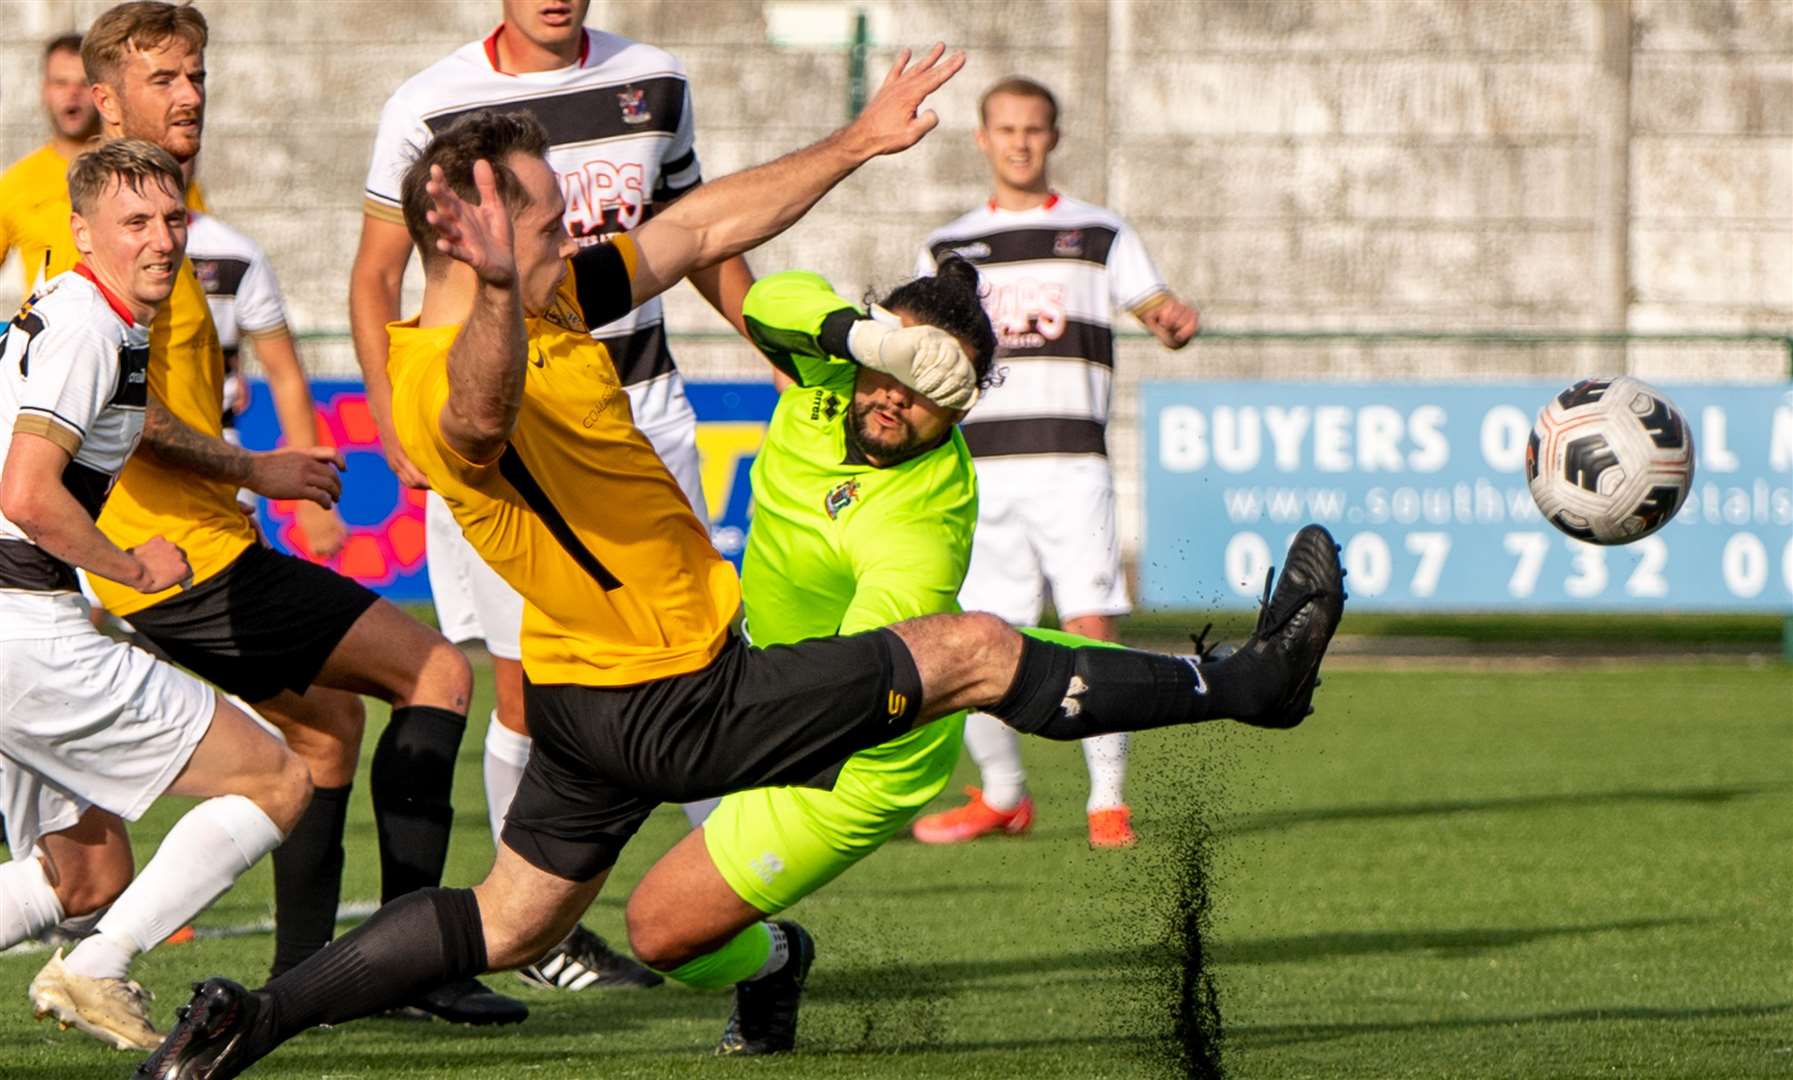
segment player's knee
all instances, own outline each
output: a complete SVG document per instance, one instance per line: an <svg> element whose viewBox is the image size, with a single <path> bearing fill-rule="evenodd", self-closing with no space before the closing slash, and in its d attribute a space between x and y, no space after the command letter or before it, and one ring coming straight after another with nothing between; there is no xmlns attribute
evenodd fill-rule
<svg viewBox="0 0 1793 1080"><path fill-rule="evenodd" d="M253 800L283 834L290 832L308 805L313 791L313 784L309 768L300 756L289 751L284 753L280 763L264 785L260 786Z"/></svg>
<svg viewBox="0 0 1793 1080"><path fill-rule="evenodd" d="M630 949L642 964L659 971L674 970L700 954L666 920L655 917L632 897L625 914Z"/></svg>
<svg viewBox="0 0 1793 1080"><path fill-rule="evenodd" d="M971 612L953 617L949 633L952 643L949 654L958 660L968 681L994 657L1001 656L1016 636L1016 631L997 615L981 612Z"/></svg>
<svg viewBox="0 0 1793 1080"><path fill-rule="evenodd" d="M471 666L464 654L444 637L435 634L416 671L415 688L409 696L411 704L424 704L464 710L470 701L473 681Z"/></svg>

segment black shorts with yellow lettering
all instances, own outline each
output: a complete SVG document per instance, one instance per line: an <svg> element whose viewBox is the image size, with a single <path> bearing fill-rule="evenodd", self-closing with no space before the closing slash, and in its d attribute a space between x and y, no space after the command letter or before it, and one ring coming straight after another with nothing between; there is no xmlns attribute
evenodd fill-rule
<svg viewBox="0 0 1793 1080"><path fill-rule="evenodd" d="M534 747L502 831L503 842L533 865L566 880L586 881L614 864L621 850L658 803L697 801L759 786L831 787L847 757L909 731L922 702L920 677L905 644L885 628L845 637L826 638L759 649L732 637L712 664L696 672L623 688L525 684L525 712Z"/></svg>
<svg viewBox="0 0 1793 1080"><path fill-rule="evenodd" d="M167 657L224 690L252 703L268 700L286 689L302 695L355 622L379 599L372 591L333 570L257 545L250 546L228 566L205 581L126 617L138 633Z"/></svg>

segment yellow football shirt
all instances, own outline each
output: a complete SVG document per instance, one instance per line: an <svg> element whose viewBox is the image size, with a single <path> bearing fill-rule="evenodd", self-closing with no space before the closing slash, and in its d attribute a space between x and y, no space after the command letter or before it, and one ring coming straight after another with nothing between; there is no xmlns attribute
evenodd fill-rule
<svg viewBox="0 0 1793 1080"><path fill-rule="evenodd" d="M470 544L526 601L520 642L525 672L536 684L627 685L698 671L718 655L740 602L739 584L732 567L717 554L705 528L645 437L637 430L611 358L603 346L590 338L570 273L552 310L525 323L530 345L523 397L512 438L497 461L478 463L463 459L443 441L438 420L449 398L446 357L460 326L419 327L416 319L389 324L394 423L401 445L452 510ZM625 235L615 243L623 258L611 258L607 281L585 283L627 296L634 249Z"/></svg>

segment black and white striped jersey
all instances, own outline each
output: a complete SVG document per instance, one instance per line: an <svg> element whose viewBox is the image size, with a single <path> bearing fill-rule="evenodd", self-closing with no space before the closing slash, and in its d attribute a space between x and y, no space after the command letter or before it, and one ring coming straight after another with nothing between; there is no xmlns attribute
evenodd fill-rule
<svg viewBox="0 0 1793 1080"><path fill-rule="evenodd" d="M999 341L1000 384L986 391L961 427L975 457L1051 454L1104 454L1114 358L1113 323L1117 312L1141 312L1167 292L1167 287L1134 230L1108 209L1055 194L1039 207L1023 211L999 210L992 201L929 235L917 272L930 275L944 255L955 252L978 266L985 304Z"/></svg>
<svg viewBox="0 0 1793 1080"><path fill-rule="evenodd" d="M241 339L286 330L287 318L280 286L263 249L256 242L210 213L190 213L187 252L205 294L228 366L239 349Z"/></svg>
<svg viewBox="0 0 1793 1080"><path fill-rule="evenodd" d="M247 404L246 384L240 369L240 347L242 339L287 332L286 313L279 284L263 249L250 238L205 211L190 213L187 252L205 296L224 356L225 371L223 424L227 433L234 432L237 408Z"/></svg>
<svg viewBox="0 0 1793 1080"><path fill-rule="evenodd" d="M401 223L400 191L403 174L420 147L459 116L482 109L528 111L544 124L550 140L549 162L559 176L567 205L565 221L573 236L592 242L639 226L661 204L698 186L702 175L695 150L693 113L684 67L676 57L656 47L587 28L582 52L575 65L555 71L509 74L498 69L496 43L501 28L486 39L470 43L404 82L384 107L368 176L364 209L371 216ZM615 322L593 329L592 336L605 344L633 401L639 426L646 432L658 428L666 410L690 410L664 337L662 304L656 297Z"/></svg>
<svg viewBox="0 0 1793 1080"><path fill-rule="evenodd" d="M61 483L91 516L97 518L115 479L140 440L147 394L149 328L135 323L129 310L92 278L84 264L45 283L0 332L0 462L4 462L16 434L27 433L48 439L72 456ZM72 567L37 547L18 526L0 514L0 591L64 591L78 588Z"/></svg>

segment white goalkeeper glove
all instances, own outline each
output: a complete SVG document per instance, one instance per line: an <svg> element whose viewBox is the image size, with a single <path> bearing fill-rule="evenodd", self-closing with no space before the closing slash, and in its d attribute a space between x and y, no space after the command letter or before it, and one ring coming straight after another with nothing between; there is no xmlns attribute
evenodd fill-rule
<svg viewBox="0 0 1793 1080"><path fill-rule="evenodd" d="M864 366L891 376L911 389L948 409L969 410L978 398L977 374L957 339L945 331L929 325L902 326L899 318L874 304L869 318L856 321L849 330L848 345L853 359Z"/></svg>

